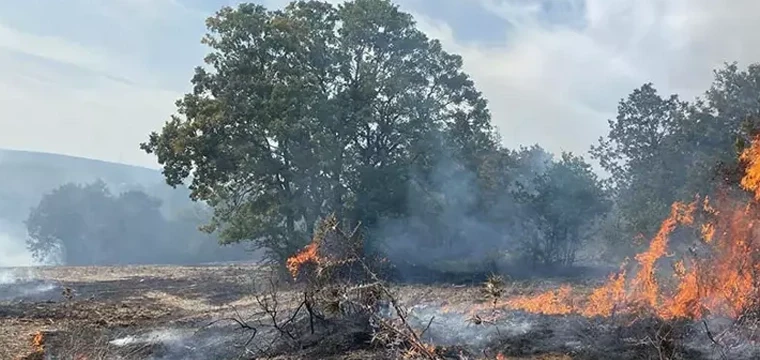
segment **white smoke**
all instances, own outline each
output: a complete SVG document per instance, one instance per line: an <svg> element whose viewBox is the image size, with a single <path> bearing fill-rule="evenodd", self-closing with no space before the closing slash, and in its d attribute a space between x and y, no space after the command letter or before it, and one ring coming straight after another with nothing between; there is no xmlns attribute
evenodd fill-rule
<svg viewBox="0 0 760 360"><path fill-rule="evenodd" d="M0 227L0 250L0 268L30 266L41 265L35 261L31 254L28 250L23 239L4 231Z"/></svg>
<svg viewBox="0 0 760 360"><path fill-rule="evenodd" d="M450 346L466 344L472 349L481 350L494 341L506 337L514 337L528 334L533 328L533 323L529 317L514 314L502 317L492 323L486 324L475 324L465 308L458 311L444 311L438 304L419 304L410 308L408 321L416 329L425 331L423 339L437 344Z"/></svg>
<svg viewBox="0 0 760 360"><path fill-rule="evenodd" d="M138 344L142 345L147 344L158 344L160 343L181 346L181 343L191 336L192 332L183 331L178 329L164 329L160 330L155 330L145 334L139 335L130 335L110 341L110 344L116 346L121 347Z"/></svg>
<svg viewBox="0 0 760 360"><path fill-rule="evenodd" d="M40 278L33 266L46 265L36 260L35 260L31 253L26 247L23 238L19 236L14 236L12 232L6 231L2 223L0 223L0 254L0 301L27 299L38 299L40 296L45 297L47 293L56 288L55 284Z"/></svg>
<svg viewBox="0 0 760 360"><path fill-rule="evenodd" d="M161 351L148 357L148 360L192 360L228 358L236 358L240 356L241 351L245 352L240 345L244 343L245 339L250 339L250 334L235 332L234 328L209 326L202 329L179 328L161 329L156 329L140 334L127 335L110 341L110 345L117 347L137 346L147 349L157 346Z"/></svg>

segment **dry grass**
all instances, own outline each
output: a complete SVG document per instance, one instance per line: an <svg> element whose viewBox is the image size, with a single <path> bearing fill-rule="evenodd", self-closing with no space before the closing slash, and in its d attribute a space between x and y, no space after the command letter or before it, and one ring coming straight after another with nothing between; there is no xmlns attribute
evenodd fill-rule
<svg viewBox="0 0 760 360"><path fill-rule="evenodd" d="M56 344L90 354L88 359L107 358L107 337L168 324L189 324L193 326L216 319L235 317L244 312L255 313L256 300L253 295L251 280L262 271L253 265L183 267L171 266L79 267L51 267L35 269L35 276L55 283L57 288L46 295L52 301L12 301L0 302L0 359L19 359L33 351L29 336L41 330L57 334ZM489 299L479 286L438 285L434 286L402 285L392 288L399 301L405 304L435 303L454 309L467 309L477 304L487 303ZM556 286L556 282L508 282L500 295L507 296L536 292ZM357 350L349 353L327 357L337 359L370 359L383 357L366 350ZM526 357L534 359L569 359L566 354L548 355L541 357ZM64 288L72 289L72 296L69 300L61 293ZM288 289L283 289L283 297L288 298Z"/></svg>

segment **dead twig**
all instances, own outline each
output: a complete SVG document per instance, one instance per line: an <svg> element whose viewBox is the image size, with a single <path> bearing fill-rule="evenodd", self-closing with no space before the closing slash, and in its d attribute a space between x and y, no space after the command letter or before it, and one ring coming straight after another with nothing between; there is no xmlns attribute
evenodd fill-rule
<svg viewBox="0 0 760 360"><path fill-rule="evenodd" d="M421 339L430 327L435 318L435 316L431 317L425 328L420 332L419 336Z"/></svg>
<svg viewBox="0 0 760 360"><path fill-rule="evenodd" d="M708 326L706 320L703 320L702 323L706 332L708 339L719 349L721 358L723 359L727 359L725 348L716 340Z"/></svg>

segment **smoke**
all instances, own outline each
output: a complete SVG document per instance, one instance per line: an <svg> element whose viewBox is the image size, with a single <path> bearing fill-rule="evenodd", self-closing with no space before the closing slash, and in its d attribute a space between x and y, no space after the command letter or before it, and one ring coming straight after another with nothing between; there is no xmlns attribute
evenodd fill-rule
<svg viewBox="0 0 760 360"><path fill-rule="evenodd" d="M110 345L124 349L139 348L144 350L151 349L151 355L149 360L186 360L220 358L235 358L240 356L240 344L244 344L250 337L250 334L235 332L232 327L220 326L210 326L202 329L176 328L169 328L155 329L139 334L128 335L109 341Z"/></svg>
<svg viewBox="0 0 760 360"><path fill-rule="evenodd" d="M479 191L474 174L448 155L436 165L432 173L425 176L417 174L413 175L414 180L409 184L408 206L409 215L403 218L386 219L381 222L375 235L381 241L383 253L394 263L411 263L424 266L430 266L448 261L467 262L476 262L496 257L514 243L513 237L520 232L516 225L509 222L496 222L494 213L498 213L500 219L509 218L514 219L518 214L516 202L507 194L497 200L497 204L493 211L483 212L479 207ZM433 186L420 185L428 182Z"/></svg>
<svg viewBox="0 0 760 360"><path fill-rule="evenodd" d="M427 329L423 336L423 341L429 341L438 345L451 346L466 344L471 349L479 352L494 342L507 337L513 337L524 336L534 329L534 320L531 314L514 313L509 316L503 316L488 324L476 324L471 321L465 308L460 312L444 311L437 304L418 304L409 309L409 324L416 329Z"/></svg>
<svg viewBox="0 0 760 360"><path fill-rule="evenodd" d="M430 172L413 171L407 194L407 216L380 220L378 228L372 234L380 245L380 250L397 268L404 280L436 281L468 281L487 273L509 271L512 276L531 276L538 275L535 270L522 266L525 245L540 234L524 205L516 198L514 190L531 191L535 177L547 171L553 160L553 156L537 146L523 149L511 155L516 162L510 169L498 169L510 173L485 175L501 185L486 188L482 179L453 155L447 152L444 145L439 152L437 161Z"/></svg>
<svg viewBox="0 0 760 360"><path fill-rule="evenodd" d="M181 330L176 329L174 330L156 330L140 335L130 335L110 341L110 344L120 347L141 344L151 344L162 343L176 345L186 340L189 335Z"/></svg>
<svg viewBox="0 0 760 360"><path fill-rule="evenodd" d="M600 318L584 318L577 316L553 316L517 311L499 312L497 316L487 317L487 321L476 323L467 315L470 309L465 306L448 306L445 311L437 303L421 303L410 308L408 319L411 326L422 333L422 340L440 345L449 346L465 345L467 349L476 353L482 353L494 347L526 351L521 346L527 345L537 353L569 353L584 354L588 358L610 358L612 354L622 355L635 348L639 338L650 335L656 323L642 320L633 323L617 322ZM730 319L711 317L702 322L684 323L680 325L683 334L681 349L689 358L706 359L758 359L760 348L753 339L754 331L742 327ZM517 348L508 347L504 344L514 344ZM720 343L720 348L711 339Z"/></svg>
<svg viewBox="0 0 760 360"><path fill-rule="evenodd" d="M39 265L33 258L31 254L26 247L25 242L21 237L13 235L9 232L6 231L0 222L0 250L0 268L11 267L30 266Z"/></svg>
<svg viewBox="0 0 760 360"><path fill-rule="evenodd" d="M40 279L33 266L46 265L35 260L26 247L25 242L22 237L14 235L12 231L2 231L10 228L0 223L0 267L0 301L19 300L23 299L40 300L44 300L48 299L48 293L58 287L52 282Z"/></svg>

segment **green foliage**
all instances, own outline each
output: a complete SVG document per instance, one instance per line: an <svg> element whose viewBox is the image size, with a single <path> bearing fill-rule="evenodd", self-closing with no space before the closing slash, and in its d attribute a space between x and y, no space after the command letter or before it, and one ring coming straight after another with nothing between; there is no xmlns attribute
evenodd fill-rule
<svg viewBox="0 0 760 360"><path fill-rule="evenodd" d="M520 200L536 228L537 233L523 242L523 255L528 257L534 264L557 265L571 265L575 262L577 252L601 216L609 210L610 203L599 179L582 157L576 156L571 153L563 153L558 161L552 161L548 155L539 148L533 147L517 155L522 159L542 162L544 166L533 166L540 171L528 178L526 182L517 182L516 198Z"/></svg>
<svg viewBox="0 0 760 360"><path fill-rule="evenodd" d="M677 197L674 184L683 184L686 180L678 137L682 136L682 126L687 115L687 105L674 95L663 99L651 84L645 84L619 103L617 119L609 121L610 131L607 138L601 139L599 145L592 148L591 153L611 175L616 193L623 212L634 230L650 236L657 230L660 220L666 215L670 205Z"/></svg>
<svg viewBox="0 0 760 360"><path fill-rule="evenodd" d="M737 182L735 169L738 161L738 153L756 131L760 112L760 65L750 65L744 72L733 62L716 71L714 82L704 96L693 103L684 102L674 95L667 98L661 97L650 83L635 90L619 104L617 119L610 121L610 132L590 152L611 175L616 201L620 216L625 219L625 234L617 238L629 239L639 234L649 237L656 232L660 222L666 216L671 202L693 199L696 194L710 195L716 186L727 181Z"/></svg>
<svg viewBox="0 0 760 360"><path fill-rule="evenodd" d="M199 219L183 214L171 221L164 218L161 212L161 201L140 191L126 191L117 196L113 196L104 182L98 181L87 185L65 184L45 195L37 206L32 209L26 222L28 234L27 244L34 257L40 260L56 260L68 265L88 265L150 263L181 263L241 259L239 249L221 249L214 239L205 238L196 230Z"/></svg>
<svg viewBox="0 0 760 360"><path fill-rule="evenodd" d="M406 214L409 175L412 169L421 174L430 173L443 147L447 147L464 167L477 173L484 158L497 146L485 100L462 69L462 58L443 51L440 42L429 39L415 27L414 19L386 0L355 0L336 6L320 1L294 1L283 10L271 11L255 4L242 4L235 8L224 8L207 20L208 33L202 40L211 50L205 60L206 67L198 67L192 80L195 89L177 102L178 113L140 147L156 155L169 185L178 185L190 177L193 199L208 202L215 210L209 230L218 230L226 243L250 240L269 250L272 258L281 261L307 243L317 220L332 212L351 222L371 226L383 217Z"/></svg>

